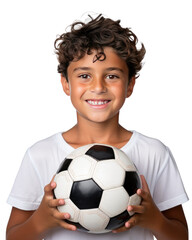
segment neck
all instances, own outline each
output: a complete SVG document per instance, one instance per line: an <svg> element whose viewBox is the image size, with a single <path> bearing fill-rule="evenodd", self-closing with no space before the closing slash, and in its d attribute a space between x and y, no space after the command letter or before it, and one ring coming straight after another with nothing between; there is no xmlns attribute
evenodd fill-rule
<svg viewBox="0 0 192 240"><path fill-rule="evenodd" d="M84 145L92 143L98 143L112 145L120 148L121 147L128 141L131 136L131 133L123 128L118 122L119 118L119 114L114 118L108 120L108 121L100 123L96 123L85 119L78 115L77 116L77 124L71 129L67 132L63 133L63 136L66 141L72 146L76 148L81 146Z"/></svg>
<svg viewBox="0 0 192 240"><path fill-rule="evenodd" d="M108 142L116 137L119 132L121 127L118 123L118 116L115 116L117 117L108 120L108 121L100 123L96 123L91 121L87 121L84 119L78 119L78 123L76 126L78 132L80 137L81 136L84 140L86 137L87 141L88 141L92 143L96 142L99 143L103 143ZM82 117L77 117L80 118Z"/></svg>

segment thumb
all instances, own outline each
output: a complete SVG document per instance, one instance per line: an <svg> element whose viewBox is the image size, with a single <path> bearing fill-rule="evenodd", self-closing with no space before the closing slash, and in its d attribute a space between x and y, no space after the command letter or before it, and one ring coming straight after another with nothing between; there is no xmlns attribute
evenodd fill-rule
<svg viewBox="0 0 192 240"><path fill-rule="evenodd" d="M54 177L55 177L54 175L50 183L44 187L44 191L47 196L52 196L53 194L53 192L52 192L55 187L56 187L56 183L54 181Z"/></svg>
<svg viewBox="0 0 192 240"><path fill-rule="evenodd" d="M148 185L144 176L143 175L139 176L141 177L142 185L142 189L146 192L150 193L150 191Z"/></svg>

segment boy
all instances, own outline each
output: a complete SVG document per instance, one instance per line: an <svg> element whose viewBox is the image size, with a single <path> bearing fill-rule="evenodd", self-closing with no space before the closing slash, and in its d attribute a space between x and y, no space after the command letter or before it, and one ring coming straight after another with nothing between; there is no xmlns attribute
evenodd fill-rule
<svg viewBox="0 0 192 240"><path fill-rule="evenodd" d="M72 25L71 31L60 36L55 42L55 46L59 62L58 71L61 75L61 82L65 93L70 97L77 114L77 124L69 130L63 133L59 133L37 143L28 149L25 155L8 201L13 206L7 229L7 240L35 240L40 239L57 240L66 239L81 240L100 239L107 240L111 239L128 240L132 239L139 240L148 240L153 239L153 235L159 240L184 240L188 239L187 225L181 204L188 200L176 165L170 150L158 140L147 137L135 131L128 131L119 124L119 112L125 101L132 93L138 73L141 68L141 63L145 53L144 45L138 50L136 46L137 38L130 29L121 27L119 22L99 16L87 23L77 22ZM112 233L95 235L75 231L76 227L66 222L71 216L67 213L59 213L56 206L65 204L64 199L54 199L52 191L56 186L53 176L62 160L75 148L95 142L111 145L122 149L133 161L141 174L143 188L136 192L143 198L141 206L128 206L129 211L137 213L121 228L116 230Z"/></svg>

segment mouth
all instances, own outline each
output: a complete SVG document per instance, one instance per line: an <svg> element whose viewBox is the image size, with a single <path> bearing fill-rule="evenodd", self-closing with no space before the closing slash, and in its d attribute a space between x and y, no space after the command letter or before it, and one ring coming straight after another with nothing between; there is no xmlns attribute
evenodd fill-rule
<svg viewBox="0 0 192 240"><path fill-rule="evenodd" d="M111 100L103 100L93 99L89 99L85 101L91 106L97 108L102 108L106 107Z"/></svg>

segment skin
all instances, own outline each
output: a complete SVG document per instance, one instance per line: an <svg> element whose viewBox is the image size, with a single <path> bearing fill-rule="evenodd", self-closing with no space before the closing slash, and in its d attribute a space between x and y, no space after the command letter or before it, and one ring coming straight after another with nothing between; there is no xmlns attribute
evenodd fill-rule
<svg viewBox="0 0 192 240"><path fill-rule="evenodd" d="M68 75L69 83L64 77L60 77L64 92L71 98L71 101L76 110L77 116L77 124L68 131L63 133L64 138L72 147L76 148L88 144L97 142L111 145L120 148L128 142L132 134L131 132L123 128L119 123L119 112L125 101L132 94L135 83L135 78L127 80L129 71L124 61L117 56L113 49L109 48L105 48L106 60L93 62L96 52L94 51L92 55L86 55L78 61L71 62L68 68ZM48 234L50 229L61 227L70 230L75 231L76 227L67 223L63 220L71 218L68 213L59 213L56 207L65 203L63 199L54 199L52 191L56 186L54 179L44 188L44 196L39 207L36 211L25 211L13 208L10 217L7 227L7 240L26 240L26 233L28 240L38 240L44 238ZM129 211L133 211L136 213L125 225L125 226L114 231L116 233L129 230L135 226L140 226L151 231L158 240L188 240L187 223L181 205L175 207L171 209L161 212L159 210L153 201L145 178L141 175L143 189L138 189L137 194L141 196L143 200L140 206L128 206ZM99 106L94 104L100 102Z"/></svg>

